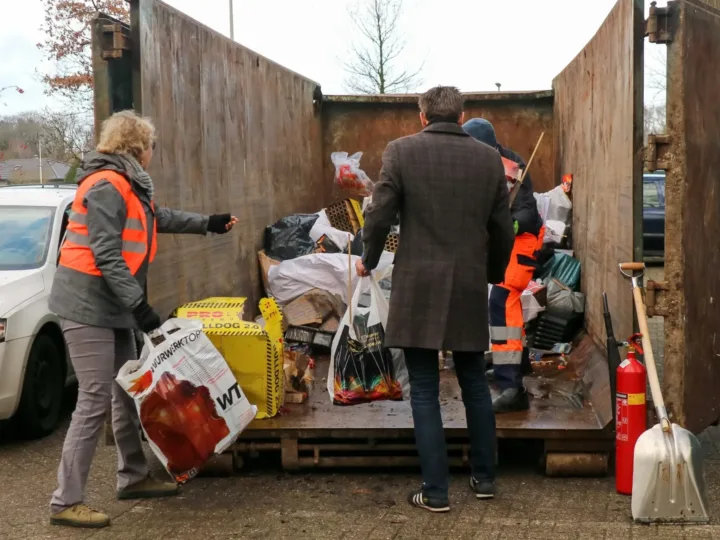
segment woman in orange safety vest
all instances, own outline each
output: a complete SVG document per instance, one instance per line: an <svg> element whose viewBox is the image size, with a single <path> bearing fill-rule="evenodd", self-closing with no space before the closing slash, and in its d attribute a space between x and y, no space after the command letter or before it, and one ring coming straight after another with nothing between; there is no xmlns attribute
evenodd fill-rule
<svg viewBox="0 0 720 540"><path fill-rule="evenodd" d="M62 329L79 385L78 400L64 444L58 474L58 487L51 498L51 524L96 528L109 525L109 516L86 506L83 501L90 466L104 423L106 412L111 405L113 430L118 452L117 490L119 499L142 498L175 495L178 486L151 479L141 445L137 413L133 400L113 381L117 371L128 360L137 358L134 335L135 328L148 333L160 327L160 317L147 302L145 287L148 269L157 252L157 233L224 234L238 222L231 214L205 216L156 206L153 181L146 171L153 157L155 130L150 120L128 110L112 115L104 122L96 152L88 153L82 162L77 192L70 210L69 219L49 302L50 309L60 317Z"/></svg>

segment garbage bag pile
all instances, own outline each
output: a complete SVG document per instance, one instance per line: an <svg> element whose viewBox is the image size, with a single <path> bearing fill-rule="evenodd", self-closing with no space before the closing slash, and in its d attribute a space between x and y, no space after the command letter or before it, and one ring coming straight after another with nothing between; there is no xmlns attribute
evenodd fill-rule
<svg viewBox="0 0 720 540"><path fill-rule="evenodd" d="M285 336L286 347L294 352L286 354L286 402L301 403L307 396L307 390L299 382L310 366L315 367L314 356L330 353L330 365L327 380L331 401L337 405L352 405L371 401L408 399L409 386L403 353L383 347L388 302L391 294L394 253L398 246L399 230L394 226L372 278L358 278L354 266L363 253L362 237L363 211L370 202L370 197L365 197L362 204L352 199L343 200L312 214L298 214L284 217L266 228L263 249L258 255L265 291L281 306L287 325ZM348 184L351 174L357 174L360 182L366 177L352 160L360 157L333 154L333 162L337 168L336 183L345 189L362 191L361 186ZM367 180L365 193L370 191L373 183Z"/></svg>
<svg viewBox="0 0 720 540"><path fill-rule="evenodd" d="M543 353L550 353L562 345L565 350L569 350L569 344L582 328L585 306L584 295L580 292L581 262L573 256L571 237L572 213L572 175L565 175L561 185L545 193L535 193L536 203L545 227L543 247L538 257L539 266L535 272L534 278L523 293L521 298L529 347Z"/></svg>

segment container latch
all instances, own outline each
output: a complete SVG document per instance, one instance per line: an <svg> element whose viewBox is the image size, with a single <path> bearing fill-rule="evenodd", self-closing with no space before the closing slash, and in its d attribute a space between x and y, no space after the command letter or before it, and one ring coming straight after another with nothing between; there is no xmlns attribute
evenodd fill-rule
<svg viewBox="0 0 720 540"><path fill-rule="evenodd" d="M661 44L666 44L672 42L673 33L671 29L670 7L657 7L657 2L653 1L649 9L649 15L646 24L645 36L648 37L650 43Z"/></svg>

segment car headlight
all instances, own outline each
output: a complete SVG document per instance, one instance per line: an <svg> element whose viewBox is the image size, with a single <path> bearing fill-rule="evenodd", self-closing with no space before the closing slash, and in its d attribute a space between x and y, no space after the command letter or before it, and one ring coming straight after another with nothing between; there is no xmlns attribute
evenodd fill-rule
<svg viewBox="0 0 720 540"><path fill-rule="evenodd" d="M7 320L5 319L0 319L0 343L4 342L5 340L6 331L7 325Z"/></svg>

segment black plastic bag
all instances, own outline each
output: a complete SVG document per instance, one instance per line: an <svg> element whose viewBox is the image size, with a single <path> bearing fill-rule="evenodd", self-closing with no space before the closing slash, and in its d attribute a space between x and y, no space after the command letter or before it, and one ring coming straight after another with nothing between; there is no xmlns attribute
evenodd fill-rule
<svg viewBox="0 0 720 540"><path fill-rule="evenodd" d="M265 228L264 242L265 252L270 258L281 261L288 260L312 253L317 249L317 245L310 237L309 233L318 218L317 214L306 215L301 213L282 218L273 225Z"/></svg>
<svg viewBox="0 0 720 540"><path fill-rule="evenodd" d="M351 251L352 255L361 256L363 255L363 248L362 229L360 229L355 236L351 243ZM347 249L344 250L347 251Z"/></svg>

